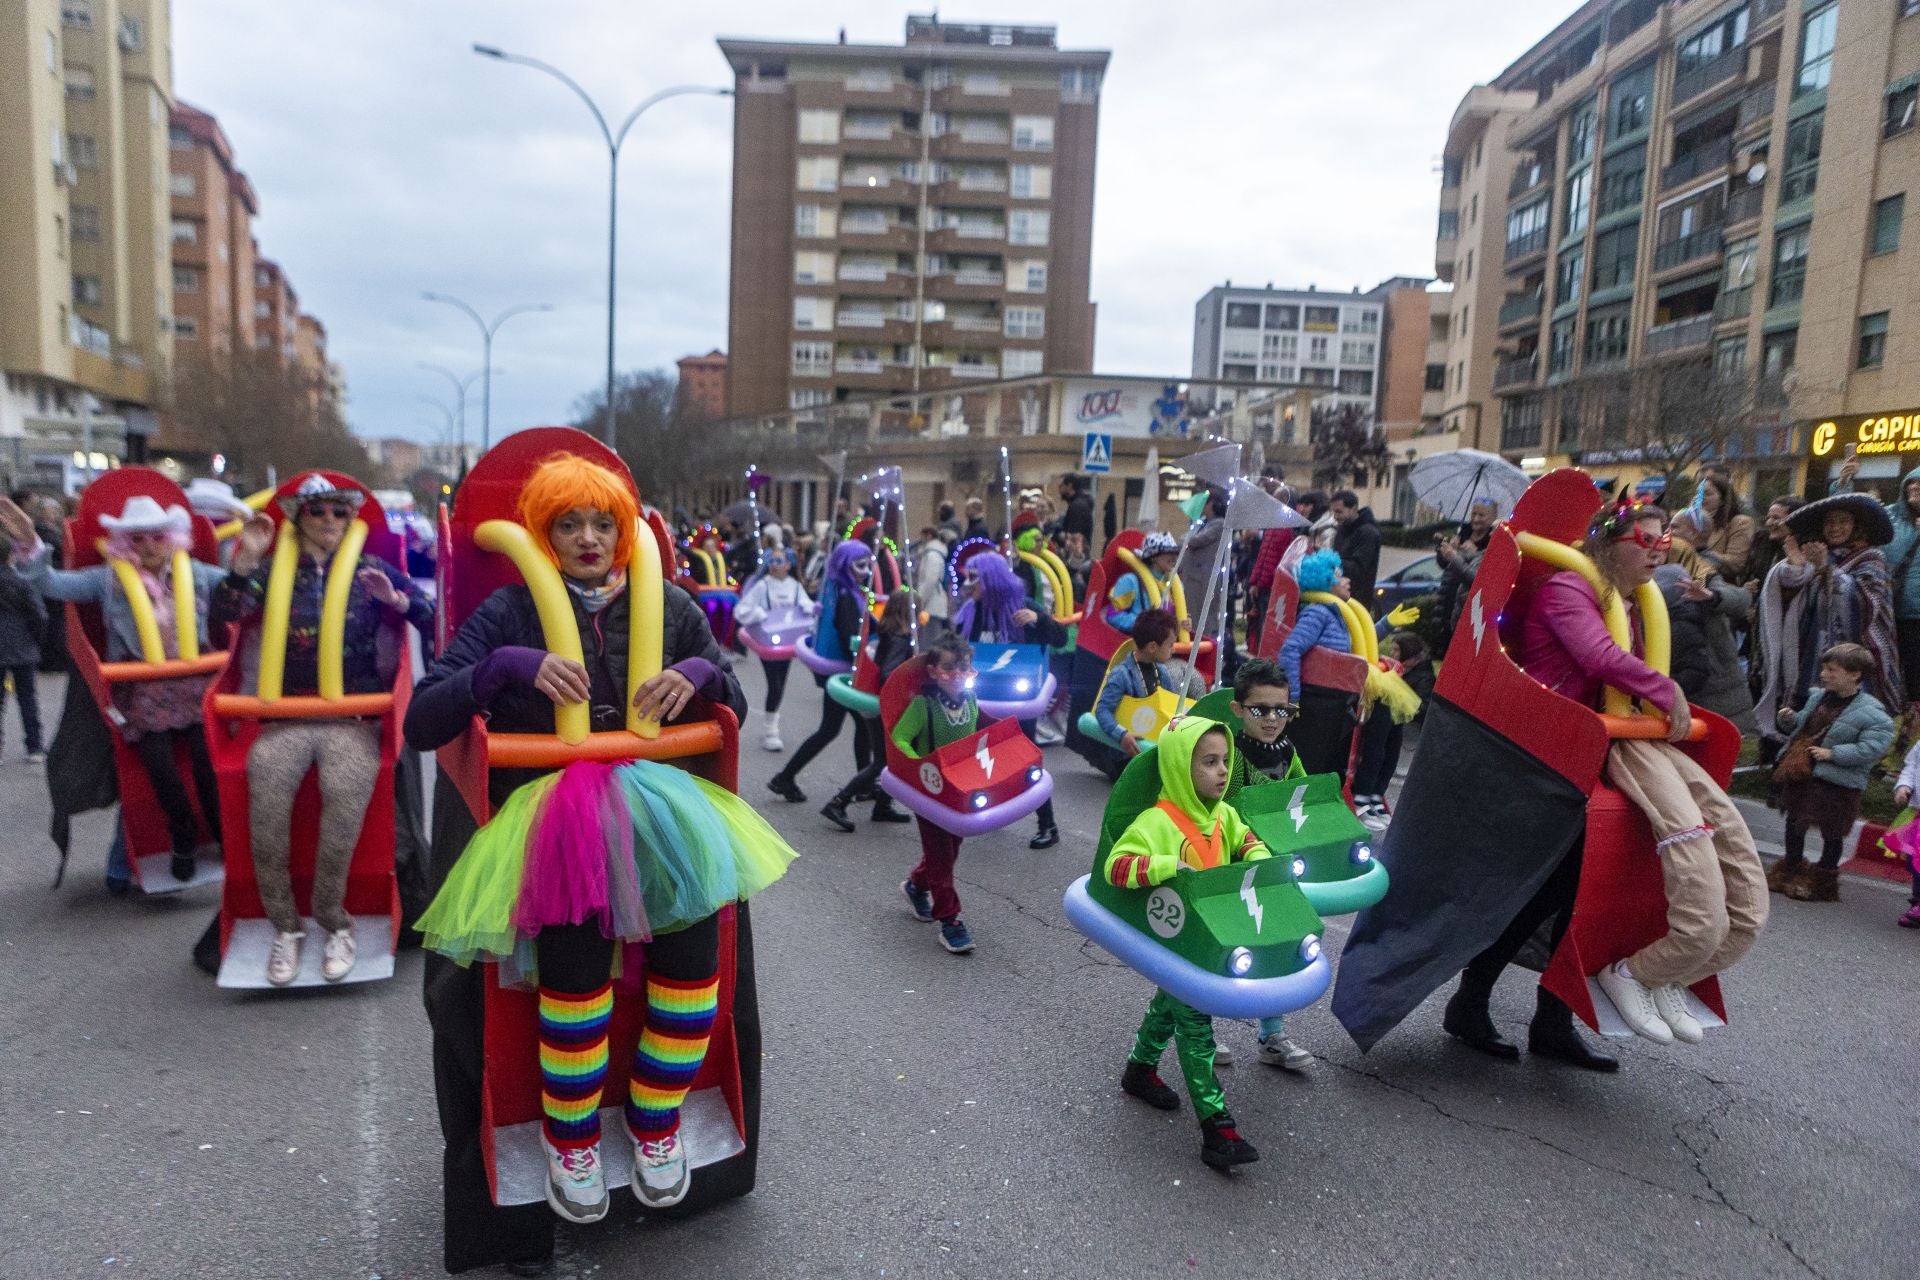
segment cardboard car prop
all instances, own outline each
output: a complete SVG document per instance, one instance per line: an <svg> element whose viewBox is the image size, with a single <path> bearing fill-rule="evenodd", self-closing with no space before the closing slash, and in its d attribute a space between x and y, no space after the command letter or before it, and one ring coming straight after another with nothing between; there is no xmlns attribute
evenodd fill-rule
<svg viewBox="0 0 1920 1280"><path fill-rule="evenodd" d="M1123 696L1115 710L1115 719L1125 731L1130 731L1141 745L1153 743L1180 711L1179 693L1162 686L1146 697ZM1108 734L1100 725L1095 709L1091 707L1078 718L1078 729L1082 735L1118 752L1123 749L1122 740ZM1135 644L1129 639L1122 642L1109 664L1100 686L1100 692L1104 692L1107 682L1123 664L1134 662ZM1096 708L1100 697L1097 693L1093 703ZM1196 704L1188 702L1189 711Z"/></svg>
<svg viewBox="0 0 1920 1280"><path fill-rule="evenodd" d="M880 698L880 718L886 730L886 764L879 783L888 794L919 817L956 836L968 838L997 830L1034 812L1052 794L1053 780L1042 764L1039 750L1012 719L991 720L983 710L976 732L916 760L892 741L892 728L911 701L922 693L927 680L925 657L916 657L900 666L886 682Z"/></svg>
<svg viewBox="0 0 1920 1280"><path fill-rule="evenodd" d="M976 676L974 693L983 713L992 717L1030 720L1040 717L1053 702L1059 684L1048 667L1048 653L1044 646L979 643L973 646L973 663Z"/></svg>

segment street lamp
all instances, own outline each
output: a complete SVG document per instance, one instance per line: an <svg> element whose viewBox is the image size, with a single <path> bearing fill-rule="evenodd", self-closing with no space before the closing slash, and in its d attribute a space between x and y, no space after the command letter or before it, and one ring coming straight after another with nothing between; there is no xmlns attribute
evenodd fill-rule
<svg viewBox="0 0 1920 1280"><path fill-rule="evenodd" d="M444 366L424 361L416 363L416 367L447 377L456 391L457 401L458 438L457 443L460 457L464 462L466 395L473 382L481 378L486 370L476 370L463 379ZM494 371L501 376L505 376L506 371Z"/></svg>
<svg viewBox="0 0 1920 1280"><path fill-rule="evenodd" d="M491 349L495 333L509 318L524 313L553 311L552 304L523 304L511 307L500 313L489 325L476 309L461 299L426 290L421 296L425 300L448 304L466 313L478 325L483 337L483 408L482 453L490 447L490 413Z"/></svg>
<svg viewBox="0 0 1920 1280"><path fill-rule="evenodd" d="M606 416L604 439L609 448L615 448L615 343L618 164L620 149L629 130L641 114L657 103L672 97L691 95L732 96L733 89L691 85L674 86L660 91L640 102L616 130L611 128L603 112L579 84L555 67L537 59L504 51L496 47L475 43L472 47L475 53L494 60L525 66L544 72L565 84L590 109L608 147L610 167L609 190L608 277L606 376Z"/></svg>

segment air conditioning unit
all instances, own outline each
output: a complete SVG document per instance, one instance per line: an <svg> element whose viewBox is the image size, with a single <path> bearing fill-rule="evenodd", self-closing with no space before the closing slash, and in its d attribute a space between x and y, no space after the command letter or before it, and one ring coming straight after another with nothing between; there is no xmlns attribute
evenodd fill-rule
<svg viewBox="0 0 1920 1280"><path fill-rule="evenodd" d="M56 159L52 162L53 180L56 186L72 187L77 185L77 170L73 164Z"/></svg>

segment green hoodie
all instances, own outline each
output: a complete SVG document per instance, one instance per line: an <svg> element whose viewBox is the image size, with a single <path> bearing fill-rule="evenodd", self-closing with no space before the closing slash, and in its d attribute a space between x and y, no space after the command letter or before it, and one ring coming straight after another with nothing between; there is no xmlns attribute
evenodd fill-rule
<svg viewBox="0 0 1920 1280"><path fill-rule="evenodd" d="M1201 737L1209 732L1224 732L1228 748L1228 774L1233 776L1237 757L1231 729L1199 717L1186 717L1162 734L1154 748L1160 777L1162 804L1170 802L1204 838L1217 829L1224 862L1261 860L1271 856L1232 806L1220 801L1203 801L1192 786L1192 761ZM1205 869L1204 857L1173 816L1157 805L1144 810L1113 844L1102 872L1109 882L1123 888L1141 888L1170 880L1181 868Z"/></svg>

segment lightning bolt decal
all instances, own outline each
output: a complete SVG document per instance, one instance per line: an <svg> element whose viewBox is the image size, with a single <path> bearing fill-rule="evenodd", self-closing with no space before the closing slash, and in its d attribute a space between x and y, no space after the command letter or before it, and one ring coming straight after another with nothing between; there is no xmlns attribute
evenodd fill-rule
<svg viewBox="0 0 1920 1280"><path fill-rule="evenodd" d="M1250 865L1245 875L1239 894L1255 924L1256 935L1261 932L1263 924L1264 907L1258 900L1254 884L1256 869Z"/></svg>
<svg viewBox="0 0 1920 1280"><path fill-rule="evenodd" d="M995 763L987 742L983 739L977 748L975 758L987 779L991 780Z"/></svg>
<svg viewBox="0 0 1920 1280"><path fill-rule="evenodd" d="M1015 655L1012 649L1004 649L996 658L991 666L987 668L988 672L999 671L1009 666L1014 659Z"/></svg>
<svg viewBox="0 0 1920 1280"><path fill-rule="evenodd" d="M1308 788L1303 784L1297 787L1289 803L1288 814L1293 819L1296 833L1301 831L1307 818L1304 808L1304 801Z"/></svg>
<svg viewBox="0 0 1920 1280"><path fill-rule="evenodd" d="M1471 606L1471 622L1475 638L1475 644L1476 654L1480 650L1484 637L1486 625L1483 607L1483 594L1477 591L1472 597Z"/></svg>

